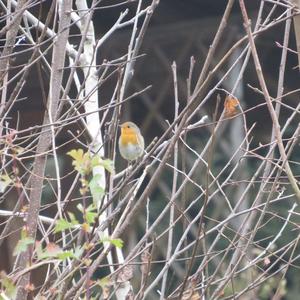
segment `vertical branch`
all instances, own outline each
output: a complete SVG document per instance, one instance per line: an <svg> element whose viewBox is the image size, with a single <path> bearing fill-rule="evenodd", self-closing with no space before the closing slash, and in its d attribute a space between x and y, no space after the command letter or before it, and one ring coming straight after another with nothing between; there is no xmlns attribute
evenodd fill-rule
<svg viewBox="0 0 300 300"><path fill-rule="evenodd" d="M84 40L83 47L83 52L80 59L81 61L81 65L84 75L85 80L84 95L89 97L84 104L85 111L87 112L86 121L89 132L93 140L91 146L92 152L97 153L104 157L103 140L100 125L100 119L97 111L99 107L98 100L98 91L96 88L98 84L96 64L95 47L96 44L95 39L95 32L92 20L93 10L88 8L87 1L83 0L76 0L76 5L82 20L80 28ZM105 188L105 174L103 168L94 168L93 171L94 176L98 174L99 175L99 185ZM93 1L92 8L93 6L95 1Z"/></svg>
<svg viewBox="0 0 300 300"><path fill-rule="evenodd" d="M295 13L296 13L293 18L294 23L294 27L296 43L297 50L298 56L298 68L300 72L300 0L292 0L292 1L295 6L297 10Z"/></svg>
<svg viewBox="0 0 300 300"><path fill-rule="evenodd" d="M0 88L4 90L2 90L0 110L0 115L2 115L5 105L6 85L5 83L7 79L10 63L11 56L15 43L16 38L22 18L22 14L26 8L26 0L20 0L17 4L15 11L15 17L13 18L8 17L6 25L8 29L6 33L5 44L1 53L0 60ZM4 118L0 122L0 135L3 127ZM11 6L8 7L11 8Z"/></svg>
<svg viewBox="0 0 300 300"><path fill-rule="evenodd" d="M166 255L166 261L169 261L172 251L173 239L174 231L174 227L172 226L174 221L175 206L172 202L170 209L169 225L170 227L168 235L168 243ZM174 84L174 106L175 110L174 115L174 120L176 120L178 116L179 105L178 94L177 68L176 64L177 63L173 62L172 67L173 78ZM176 191L177 186L178 168L178 142L176 142L174 148L174 156L173 165L174 169L173 174L173 178L172 191L170 199L173 199L173 197ZM162 281L162 285L160 299L163 300L165 296L166 287L168 275L168 270L167 270L164 275ZM174 129L176 130L177 128L177 124Z"/></svg>
<svg viewBox="0 0 300 300"><path fill-rule="evenodd" d="M246 132L244 132L244 128L247 126L245 120L243 120L243 116L242 116L232 119L234 120L229 120L230 132L230 149L229 153L231 153L233 149L238 149L240 144L244 139ZM231 74L229 75L228 82L224 82L228 84L228 90L236 89L234 95L239 99L241 106L245 106L241 104L245 104L244 99L243 78L235 85L239 76L240 70L243 70L242 61L239 61ZM243 178L248 178L248 169L247 161L241 161L240 174L237 176ZM235 190L235 201L236 203L243 193L245 189L246 183L241 183ZM233 65L238 58L241 52L241 48L237 48L233 53L229 61ZM234 162L238 164L243 155L243 152L240 148L239 153L234 159ZM233 220L233 224L234 228L238 229L241 223L241 218L236 218L238 219ZM247 208L249 204L246 198L241 204L238 209L241 210Z"/></svg>
<svg viewBox="0 0 300 300"><path fill-rule="evenodd" d="M57 109L59 104L65 58L66 50L66 46L69 34L69 27L71 19L70 14L72 6L72 0L65 0L60 4L61 6L60 12L61 12L57 38L54 42L52 60L52 69L50 81L50 85L48 99L48 111L50 112L45 114L43 123L44 125L49 125L50 121L49 117L51 116L52 120L56 120L57 116ZM46 152L49 146L51 139L51 130L50 132L46 126L42 129L37 147L37 155L34 161L31 181L30 200L27 219L26 217L26 229L28 232L28 236L35 239L37 230L38 214L39 216L41 201L41 197L43 189L43 183L46 160ZM29 272L21 277L18 283L18 299L25 299L28 292L26 288L30 281L30 272ZM31 264L31 259L32 247L28 247L28 250L24 252L20 255L17 267L20 270L24 269Z"/></svg>
<svg viewBox="0 0 300 300"><path fill-rule="evenodd" d="M11 19L9 17L7 20L7 27L9 28L6 33L5 45L4 46L1 54L0 61L0 86L4 85L3 84L3 79L4 75L8 72L9 67L10 55L12 54L15 43L16 38L22 18L22 14L26 8L27 1L25 0L19 0L15 9L15 17Z"/></svg>

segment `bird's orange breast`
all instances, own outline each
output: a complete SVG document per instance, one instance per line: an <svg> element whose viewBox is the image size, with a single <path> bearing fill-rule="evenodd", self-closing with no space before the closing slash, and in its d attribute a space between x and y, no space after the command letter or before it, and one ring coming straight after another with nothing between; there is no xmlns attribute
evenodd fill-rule
<svg viewBox="0 0 300 300"><path fill-rule="evenodd" d="M125 146L129 144L130 143L134 145L138 144L138 137L134 130L131 128L122 128L121 133L121 141L120 139L121 144Z"/></svg>

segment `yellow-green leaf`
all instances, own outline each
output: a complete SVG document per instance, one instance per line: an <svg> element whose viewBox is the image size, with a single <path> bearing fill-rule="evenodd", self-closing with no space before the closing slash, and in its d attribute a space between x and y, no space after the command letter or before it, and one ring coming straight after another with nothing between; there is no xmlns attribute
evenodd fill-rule
<svg viewBox="0 0 300 300"><path fill-rule="evenodd" d="M34 239L29 237L22 237L18 242L13 252L13 256L16 256L21 253L25 251L26 251L28 246L34 243Z"/></svg>
<svg viewBox="0 0 300 300"><path fill-rule="evenodd" d="M67 220L62 218L62 219L57 220L54 231L56 233L61 232L68 229L72 229L74 226L78 224L78 221L75 219L71 220L71 222L67 221Z"/></svg>
<svg viewBox="0 0 300 300"><path fill-rule="evenodd" d="M77 171L82 175L86 175L90 173L91 171L91 157L89 152L84 152L83 149L80 149L76 150L74 149L70 151L67 154L73 158L72 165L73 165L75 170Z"/></svg>
<svg viewBox="0 0 300 300"><path fill-rule="evenodd" d="M6 174L2 175L0 177L0 193L4 193L4 192L8 186L12 183L12 179Z"/></svg>

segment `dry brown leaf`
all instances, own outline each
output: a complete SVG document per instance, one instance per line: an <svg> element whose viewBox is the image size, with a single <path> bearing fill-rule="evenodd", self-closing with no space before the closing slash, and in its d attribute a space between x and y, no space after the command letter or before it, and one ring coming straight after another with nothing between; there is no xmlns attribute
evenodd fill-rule
<svg viewBox="0 0 300 300"><path fill-rule="evenodd" d="M193 289L189 289L185 291L182 296L182 300L201 300L201 298L200 294L196 291L193 290Z"/></svg>
<svg viewBox="0 0 300 300"><path fill-rule="evenodd" d="M149 263L151 259L151 253L147 250L145 250L141 255L141 260L142 264L140 268L141 270L141 274L142 272L143 276L147 276L149 271Z"/></svg>
<svg viewBox="0 0 300 300"><path fill-rule="evenodd" d="M192 296L191 300L201 300L201 296L200 296L199 292L195 291L194 292Z"/></svg>
<svg viewBox="0 0 300 300"><path fill-rule="evenodd" d="M51 242L47 244L46 247L47 252L52 253L50 254L54 254L62 251L60 247L58 247L60 246L52 242Z"/></svg>
<svg viewBox="0 0 300 300"><path fill-rule="evenodd" d="M25 290L29 292L33 292L35 288L34 284L32 283L28 283L27 285L26 283Z"/></svg>
<svg viewBox="0 0 300 300"><path fill-rule="evenodd" d="M130 280L133 276L133 267L130 265L126 265L126 266L122 268L122 269L118 275L116 281L118 283L122 283Z"/></svg>
<svg viewBox="0 0 300 300"><path fill-rule="evenodd" d="M191 278L190 283L189 281L188 287L184 292L182 298L182 300L201 300L201 299L200 295L196 289L197 283L197 282L196 278Z"/></svg>
<svg viewBox="0 0 300 300"><path fill-rule="evenodd" d="M224 105L225 113L225 117L231 117L235 116L238 112L239 102L239 100L231 95L228 95L225 100Z"/></svg>

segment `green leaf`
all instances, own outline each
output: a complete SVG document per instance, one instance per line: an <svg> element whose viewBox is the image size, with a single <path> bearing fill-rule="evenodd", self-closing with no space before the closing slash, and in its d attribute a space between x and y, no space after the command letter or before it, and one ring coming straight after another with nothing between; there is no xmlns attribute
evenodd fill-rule
<svg viewBox="0 0 300 300"><path fill-rule="evenodd" d="M75 170L77 171L82 175L86 175L90 173L91 171L91 157L89 152L85 152L81 149L76 150L74 149L66 153L73 158L72 165L73 165Z"/></svg>
<svg viewBox="0 0 300 300"><path fill-rule="evenodd" d="M101 175L100 174L96 174L91 180L89 183L89 187L92 195L94 204L97 205L97 203L99 203L105 192L103 187L99 185L101 177Z"/></svg>
<svg viewBox="0 0 300 300"><path fill-rule="evenodd" d="M108 159L103 159L98 155L94 155L92 159L92 165L93 167L97 166L101 166L105 168L108 172L113 173L114 171L114 164L112 160Z"/></svg>
<svg viewBox="0 0 300 300"><path fill-rule="evenodd" d="M106 277L104 277L98 280L97 283L102 287L106 286L110 284L111 284L110 279L107 275Z"/></svg>
<svg viewBox="0 0 300 300"><path fill-rule="evenodd" d="M102 165L108 172L113 173L114 173L114 165L113 161L108 159L104 159L103 161L102 159Z"/></svg>
<svg viewBox="0 0 300 300"><path fill-rule="evenodd" d="M116 247L118 248L122 248L124 243L122 239L119 238L115 239L110 238L112 237L106 236L103 234L105 233L101 233L99 234L100 238L100 242L104 243L106 242L110 243Z"/></svg>
<svg viewBox="0 0 300 300"><path fill-rule="evenodd" d="M2 299L15 299L17 291L17 289L12 279L8 277L4 271L1 271L0 276L2 288L2 290L4 286L5 290L5 296L7 296L7 298L2 297Z"/></svg>
<svg viewBox="0 0 300 300"><path fill-rule="evenodd" d="M89 224L93 224L95 221L95 219L97 216L98 215L97 212L86 212L85 218L86 216L86 222Z"/></svg>
<svg viewBox="0 0 300 300"><path fill-rule="evenodd" d="M91 162L92 166L93 167L100 166L101 164L102 159L101 158L99 155L94 155L92 158Z"/></svg>
<svg viewBox="0 0 300 300"><path fill-rule="evenodd" d="M73 149L70 151L66 153L74 159L72 160L78 161L82 160L83 156L84 153L82 149L78 149L78 150Z"/></svg>
<svg viewBox="0 0 300 300"><path fill-rule="evenodd" d="M71 229L73 226L73 224L64 219L60 219L56 222L55 229L55 233L61 232L67 229Z"/></svg>
<svg viewBox="0 0 300 300"><path fill-rule="evenodd" d="M123 247L124 243L122 239L118 238L116 239L111 239L110 242L116 247L121 249Z"/></svg>
<svg viewBox="0 0 300 300"><path fill-rule="evenodd" d="M68 258L75 258L73 251L69 250L71 251L65 251L57 254L57 257L62 260L64 260Z"/></svg>
<svg viewBox="0 0 300 300"><path fill-rule="evenodd" d="M67 152L68 155L72 157L73 161L72 162L72 166L73 164L75 170L79 172L82 175L87 175L91 172L93 167L100 166L106 169L108 172L113 173L114 171L114 162L108 159L103 159L98 155L91 156L90 152L84 152L83 149L72 149L71 151Z"/></svg>
<svg viewBox="0 0 300 300"><path fill-rule="evenodd" d="M96 206L93 203L88 206L88 207L84 209L82 205L82 204L79 203L77 206L77 208L83 215L84 213L84 218L88 224L93 224L98 214L96 210Z"/></svg>
<svg viewBox="0 0 300 300"><path fill-rule="evenodd" d="M75 225L78 225L78 221L75 218L73 214L69 213L69 214L71 221L72 222L70 222L65 219L61 219L57 220L54 231L56 233L61 232L68 229L72 229Z"/></svg>
<svg viewBox="0 0 300 300"><path fill-rule="evenodd" d="M19 254L25 251L26 251L28 246L34 243L34 239L29 237L21 237L21 238L18 242L13 252L13 256L17 256Z"/></svg>
<svg viewBox="0 0 300 300"><path fill-rule="evenodd" d="M41 259L41 257L43 253L42 245L41 241L36 241L35 246L35 250L37 254L38 259Z"/></svg>
<svg viewBox="0 0 300 300"><path fill-rule="evenodd" d="M49 258L57 258L61 260L64 260L68 258L76 258L72 250L64 251L56 244L54 243L50 243L43 249L42 250L41 243L37 243L36 250L38 258L39 259L41 260Z"/></svg>
<svg viewBox="0 0 300 300"><path fill-rule="evenodd" d="M12 179L6 174L4 175L0 175L0 193L4 193L4 192L8 186L12 183Z"/></svg>

